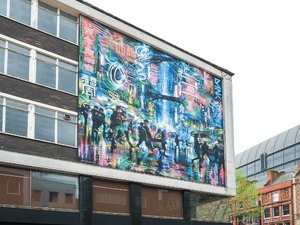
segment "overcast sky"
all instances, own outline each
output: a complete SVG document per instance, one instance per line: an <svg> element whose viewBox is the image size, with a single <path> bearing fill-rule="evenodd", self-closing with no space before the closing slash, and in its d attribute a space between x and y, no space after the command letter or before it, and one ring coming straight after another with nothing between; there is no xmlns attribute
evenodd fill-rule
<svg viewBox="0 0 300 225"><path fill-rule="evenodd" d="M233 84L233 99L235 154L239 153L300 123L300 67L300 25L299 0L250 0L246 1L238 0L153 0L149 1L131 0L85 0L88 2L128 22L202 58L235 73L232 78Z"/></svg>

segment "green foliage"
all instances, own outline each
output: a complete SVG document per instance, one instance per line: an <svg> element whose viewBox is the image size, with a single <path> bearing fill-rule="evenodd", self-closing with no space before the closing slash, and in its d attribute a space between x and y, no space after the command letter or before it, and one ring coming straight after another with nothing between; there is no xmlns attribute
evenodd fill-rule
<svg viewBox="0 0 300 225"><path fill-rule="evenodd" d="M255 181L249 181L240 171L236 171L236 185L237 189L236 191L237 193L235 197L231 198L231 201L233 205L231 214L233 217L244 218L243 220L246 220L248 218L260 218L262 209L259 203L259 193Z"/></svg>

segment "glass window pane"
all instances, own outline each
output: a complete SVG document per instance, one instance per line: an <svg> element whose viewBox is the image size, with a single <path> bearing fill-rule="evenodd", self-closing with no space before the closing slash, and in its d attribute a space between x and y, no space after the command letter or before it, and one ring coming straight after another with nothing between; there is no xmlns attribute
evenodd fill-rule
<svg viewBox="0 0 300 225"><path fill-rule="evenodd" d="M289 205L285 205L283 206L282 207L283 215L289 215L290 214L289 211Z"/></svg>
<svg viewBox="0 0 300 225"><path fill-rule="evenodd" d="M66 13L63 13L61 12L60 22L59 27L60 37L69 41L74 42L72 43L77 43L77 25L76 16L73 20L73 17L71 21L70 17L72 16L64 17L67 16Z"/></svg>
<svg viewBox="0 0 300 225"><path fill-rule="evenodd" d="M35 118L35 138L38 139L50 141L54 142L55 140L55 122L54 118L50 118L38 115L36 115Z"/></svg>
<svg viewBox="0 0 300 225"><path fill-rule="evenodd" d="M5 56L4 53L5 55L5 50L4 49L0 47L0 73L4 73L4 60Z"/></svg>
<svg viewBox="0 0 300 225"><path fill-rule="evenodd" d="M52 11L51 11L48 9L47 9L39 7L38 12L38 29L39 29L54 35L56 36L57 34L57 14ZM41 2L39 4L41 7ZM47 4L43 4L43 6L45 5Z"/></svg>
<svg viewBox="0 0 300 225"><path fill-rule="evenodd" d="M129 185L125 183L117 183L117 182L94 180L93 183L93 211L103 212L108 213L116 213L129 214L130 212L130 208Z"/></svg>
<svg viewBox="0 0 300 225"><path fill-rule="evenodd" d="M62 175L47 173L36 172L32 172L32 177L31 196L32 206L37 207L63 208L72 209L78 209L78 194L79 190L78 185L78 179L75 177L71 177Z"/></svg>
<svg viewBox="0 0 300 225"><path fill-rule="evenodd" d="M171 217L176 218L181 218L183 217L183 213L182 211L183 207L182 200L182 193L179 191L175 191L155 188L149 187L142 187L142 215L145 216Z"/></svg>
<svg viewBox="0 0 300 225"><path fill-rule="evenodd" d="M283 162L283 151L281 151L274 154L274 166L281 165Z"/></svg>
<svg viewBox="0 0 300 225"><path fill-rule="evenodd" d="M29 171L0 167L0 204L16 205L29 206L29 191L30 189L29 184L30 186L29 179Z"/></svg>
<svg viewBox="0 0 300 225"><path fill-rule="evenodd" d="M278 217L279 215L279 207L274 207L273 211L273 215L274 217Z"/></svg>
<svg viewBox="0 0 300 225"><path fill-rule="evenodd" d="M76 125L74 124L62 121L59 120L58 123L57 137L57 142L63 144L74 146L75 146L76 142L75 143L76 138L75 134L76 130Z"/></svg>
<svg viewBox="0 0 300 225"><path fill-rule="evenodd" d="M254 172L254 163L250 163L252 164L247 165L248 176L252 175Z"/></svg>
<svg viewBox="0 0 300 225"><path fill-rule="evenodd" d="M72 71L66 70L62 68L59 68L58 88L60 90L62 90L71 93L76 94L76 81L77 73Z"/></svg>
<svg viewBox="0 0 300 225"><path fill-rule="evenodd" d="M294 146L289 148L288 148L284 150L284 155L283 153L284 157L284 162L287 162L295 159L295 157Z"/></svg>
<svg viewBox="0 0 300 225"><path fill-rule="evenodd" d="M51 64L50 64L37 60L37 65L36 78L36 82L40 84L41 84L55 88L56 86L56 66Z"/></svg>
<svg viewBox="0 0 300 225"><path fill-rule="evenodd" d="M8 0L3 0L0 5L0 14L6 16L7 1Z"/></svg>
<svg viewBox="0 0 300 225"><path fill-rule="evenodd" d="M255 165L255 171L253 172L260 172L261 170L261 161L259 160L254 163Z"/></svg>
<svg viewBox="0 0 300 225"><path fill-rule="evenodd" d="M19 109L24 109L28 110L27 109L27 105L25 104L20 103L8 100L7 101L6 115L5 126L5 132L19 135L23 136L27 136L28 113L29 112L25 111ZM20 108L18 109L11 108L8 106L13 106L18 108Z"/></svg>
<svg viewBox="0 0 300 225"><path fill-rule="evenodd" d="M267 158L267 169L269 169L273 167L274 166L273 159L273 155L268 155Z"/></svg>
<svg viewBox="0 0 300 225"><path fill-rule="evenodd" d="M298 144L294 146L295 148L296 158L300 158L300 144Z"/></svg>
<svg viewBox="0 0 300 225"><path fill-rule="evenodd" d="M3 99L1 97L0 100L0 131L3 131L2 124L3 119L2 121L3 114L3 105L2 107L3 103Z"/></svg>
<svg viewBox="0 0 300 225"><path fill-rule="evenodd" d="M22 47L11 43L8 43L8 49L13 50L15 52L21 53L25 55L29 55L30 51L29 49L25 48Z"/></svg>
<svg viewBox="0 0 300 225"><path fill-rule="evenodd" d="M30 25L31 7L31 5L29 1L23 0L10 0L10 18L14 19L25 24Z"/></svg>
<svg viewBox="0 0 300 225"><path fill-rule="evenodd" d="M8 55L7 72L8 74L22 79L29 80L29 57L27 56L21 55L21 54L10 51L8 51Z"/></svg>

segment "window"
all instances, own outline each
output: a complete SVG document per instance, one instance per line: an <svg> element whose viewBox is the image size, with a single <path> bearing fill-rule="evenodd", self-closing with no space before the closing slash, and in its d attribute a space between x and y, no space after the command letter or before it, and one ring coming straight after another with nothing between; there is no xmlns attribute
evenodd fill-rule
<svg viewBox="0 0 300 225"><path fill-rule="evenodd" d="M74 145L75 142L76 144L76 118L77 117L68 115L68 119L66 121L66 114L62 113L58 113L57 132L57 142L60 143L70 145Z"/></svg>
<svg viewBox="0 0 300 225"><path fill-rule="evenodd" d="M51 34L62 38L72 42L75 43L77 42L77 17L75 17L67 13L49 5L42 2L39 2L38 13L38 29L40 29L46 32Z"/></svg>
<svg viewBox="0 0 300 225"><path fill-rule="evenodd" d="M277 192L275 193L273 193L272 196L272 201L274 202L278 202L279 200L279 193Z"/></svg>
<svg viewBox="0 0 300 225"><path fill-rule="evenodd" d="M270 218L270 208L268 208L264 210L264 218Z"/></svg>
<svg viewBox="0 0 300 225"><path fill-rule="evenodd" d="M267 168L266 155L267 154L261 154L260 159L261 170L263 170Z"/></svg>
<svg viewBox="0 0 300 225"><path fill-rule="evenodd" d="M290 214L289 209L289 205L283 205L282 207L282 211L284 216L287 215L289 215Z"/></svg>
<svg viewBox="0 0 300 225"><path fill-rule="evenodd" d="M298 145L295 145L295 149L296 157L294 158L300 158L300 144L296 144Z"/></svg>
<svg viewBox="0 0 300 225"><path fill-rule="evenodd" d="M32 26L48 33L66 40L76 44L77 42L77 32L78 28L77 23L77 17L72 15L57 8L44 3L39 1L34 1L31 4L31 0L1 0L0 9L0 15L6 16L17 21L27 25ZM36 16L34 12L36 7L38 7L38 15ZM31 25L31 21L37 21L37 25L35 22Z"/></svg>
<svg viewBox="0 0 300 225"><path fill-rule="evenodd" d="M57 17L56 12L57 14L57 9L53 7L42 2L39 2L38 17L38 29L42 30L53 35L55 35L57 34L57 30L56 25L57 27Z"/></svg>
<svg viewBox="0 0 300 225"><path fill-rule="evenodd" d="M280 152L276 152L274 155L274 166L280 165L283 164L283 159L284 155L283 157L283 151L278 151Z"/></svg>
<svg viewBox="0 0 300 225"><path fill-rule="evenodd" d="M74 197L73 194L67 193L65 193L65 203L72 204L73 202Z"/></svg>
<svg viewBox="0 0 300 225"><path fill-rule="evenodd" d="M40 107L36 107L35 112L35 138L63 144L75 146L76 142L76 117L69 114L67 120L65 117L65 113L58 112Z"/></svg>
<svg viewBox="0 0 300 225"><path fill-rule="evenodd" d="M0 95L0 131L7 133L48 141L72 146L76 146L77 119L75 111L72 116L72 114L59 111L52 107L51 108L47 108L36 105L26 103L7 98L2 98ZM33 119L36 123L30 123Z"/></svg>
<svg viewBox="0 0 300 225"><path fill-rule="evenodd" d="M164 217L179 218L183 218L183 211L182 192L178 191L169 190L150 187L142 187L142 216L149 216Z"/></svg>
<svg viewBox="0 0 300 225"><path fill-rule="evenodd" d="M8 0L3 0L0 5L0 14L6 16L7 1Z"/></svg>
<svg viewBox="0 0 300 225"><path fill-rule="evenodd" d="M43 55L38 53L37 56L36 80L36 82L43 85L52 87L59 90L65 91L71 93L76 94L77 90L77 67L68 63L62 61L54 58Z"/></svg>
<svg viewBox="0 0 300 225"><path fill-rule="evenodd" d="M10 17L10 18L22 23L27 24L25 25L30 25L31 21L31 5L30 0L2 0L0 6L0 14L6 16Z"/></svg>
<svg viewBox="0 0 300 225"><path fill-rule="evenodd" d="M273 167L274 165L273 159L273 155L268 155L266 159L267 168L266 169L268 168L269 169Z"/></svg>
<svg viewBox="0 0 300 225"><path fill-rule="evenodd" d="M49 57L46 56L38 53L37 55L36 66L36 82L40 84L41 84L55 88L56 86L56 59Z"/></svg>
<svg viewBox="0 0 300 225"><path fill-rule="evenodd" d="M65 12L61 11L60 12L60 17L59 32L59 36L64 39L68 40L74 43L78 42L77 41L77 18Z"/></svg>
<svg viewBox="0 0 300 225"><path fill-rule="evenodd" d="M278 207L274 207L273 210L273 217L278 217L279 215L279 207L277 206Z"/></svg>
<svg viewBox="0 0 300 225"><path fill-rule="evenodd" d="M284 150L284 162L288 162L295 159L294 145L293 147L292 145L292 147L290 147Z"/></svg>
<svg viewBox="0 0 300 225"><path fill-rule="evenodd" d="M49 202L58 202L58 192L56 192L50 191L49 194Z"/></svg>
<svg viewBox="0 0 300 225"><path fill-rule="evenodd" d="M35 112L35 138L38 139L50 141L55 142L55 112L51 110L43 109L45 108L36 107Z"/></svg>
<svg viewBox="0 0 300 225"><path fill-rule="evenodd" d="M10 0L10 12L9 17L23 23L27 25L30 25L31 15L31 4L29 0Z"/></svg>
<svg viewBox="0 0 300 225"><path fill-rule="evenodd" d="M2 121L3 113L3 98L0 97L0 131L1 133L3 129L2 128L3 124L2 126L3 121L2 123L3 119Z"/></svg>
<svg viewBox="0 0 300 225"><path fill-rule="evenodd" d="M4 68L5 52L5 41L4 41L0 39L0 73L4 73Z"/></svg>
<svg viewBox="0 0 300 225"><path fill-rule="evenodd" d="M74 94L77 94L77 62L69 61L64 58L49 52L49 55L39 53L40 50L33 46L30 50L25 43L26 47L20 46L23 44L17 45L0 39L0 73L7 74L18 78L50 87L55 89ZM32 71L29 77L29 67ZM36 60L36 63L33 62Z"/></svg>
<svg viewBox="0 0 300 225"><path fill-rule="evenodd" d="M253 174L254 172L254 163L249 163L251 164L247 165L248 176Z"/></svg>
<svg viewBox="0 0 300 225"><path fill-rule="evenodd" d="M67 176L58 174L39 172L32 172L31 178L32 182L31 189L32 197L31 201L32 206L39 207L59 208L74 209L78 209L78 194L79 190L78 183L78 179L75 177Z"/></svg>
<svg viewBox="0 0 300 225"><path fill-rule="evenodd" d="M62 62L64 61L59 61L58 76L58 85L57 89L60 90L62 90L71 93L76 94L77 90L77 67L68 63Z"/></svg>
<svg viewBox="0 0 300 225"><path fill-rule="evenodd" d="M12 76L26 80L29 80L29 49L24 48L20 46L10 43L8 43L7 72L8 75L12 75Z"/></svg>
<svg viewBox="0 0 300 225"><path fill-rule="evenodd" d="M93 183L93 210L95 211L107 213L129 214L130 212L130 208L129 185L125 183L121 183L101 180L94 180Z"/></svg>
<svg viewBox="0 0 300 225"><path fill-rule="evenodd" d="M30 172L16 169L1 167L0 168L0 204L18 205L25 206L29 206L29 183L30 185L29 178L29 173Z"/></svg>
<svg viewBox="0 0 300 225"><path fill-rule="evenodd" d="M28 116L28 104L23 103L7 99L6 101L6 105L5 126L5 132L9 133L23 136L27 136Z"/></svg>

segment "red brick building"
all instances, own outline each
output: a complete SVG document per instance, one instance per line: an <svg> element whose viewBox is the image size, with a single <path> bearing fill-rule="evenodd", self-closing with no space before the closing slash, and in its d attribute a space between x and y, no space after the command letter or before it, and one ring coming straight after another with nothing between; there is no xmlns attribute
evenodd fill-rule
<svg viewBox="0 0 300 225"><path fill-rule="evenodd" d="M261 200L261 205L263 208L263 212L261 216L261 224L266 225L294 225L293 218L293 181L294 173L290 172L290 173L279 172L275 171L269 171L267 175L268 180L264 187L259 189Z"/></svg>
<svg viewBox="0 0 300 225"><path fill-rule="evenodd" d="M292 172L288 172L271 170L267 172L267 181L257 183L258 187L259 194L259 198L262 209L261 218L253 218L245 213L243 215L240 219L234 218L233 223L234 225L243 224L279 225L300 225L300 162L298 162L298 167L297 171ZM247 202L240 206L236 203L233 207L241 208L243 212L247 211L250 207L254 206L249 202L248 204Z"/></svg>
<svg viewBox="0 0 300 225"><path fill-rule="evenodd" d="M267 183L261 188L259 190L261 201L261 205L263 208L263 212L261 218L261 225L299 225L300 214L300 162L298 162L298 170L294 172L289 172L289 173L273 171L274 170L268 171L267 176Z"/></svg>

